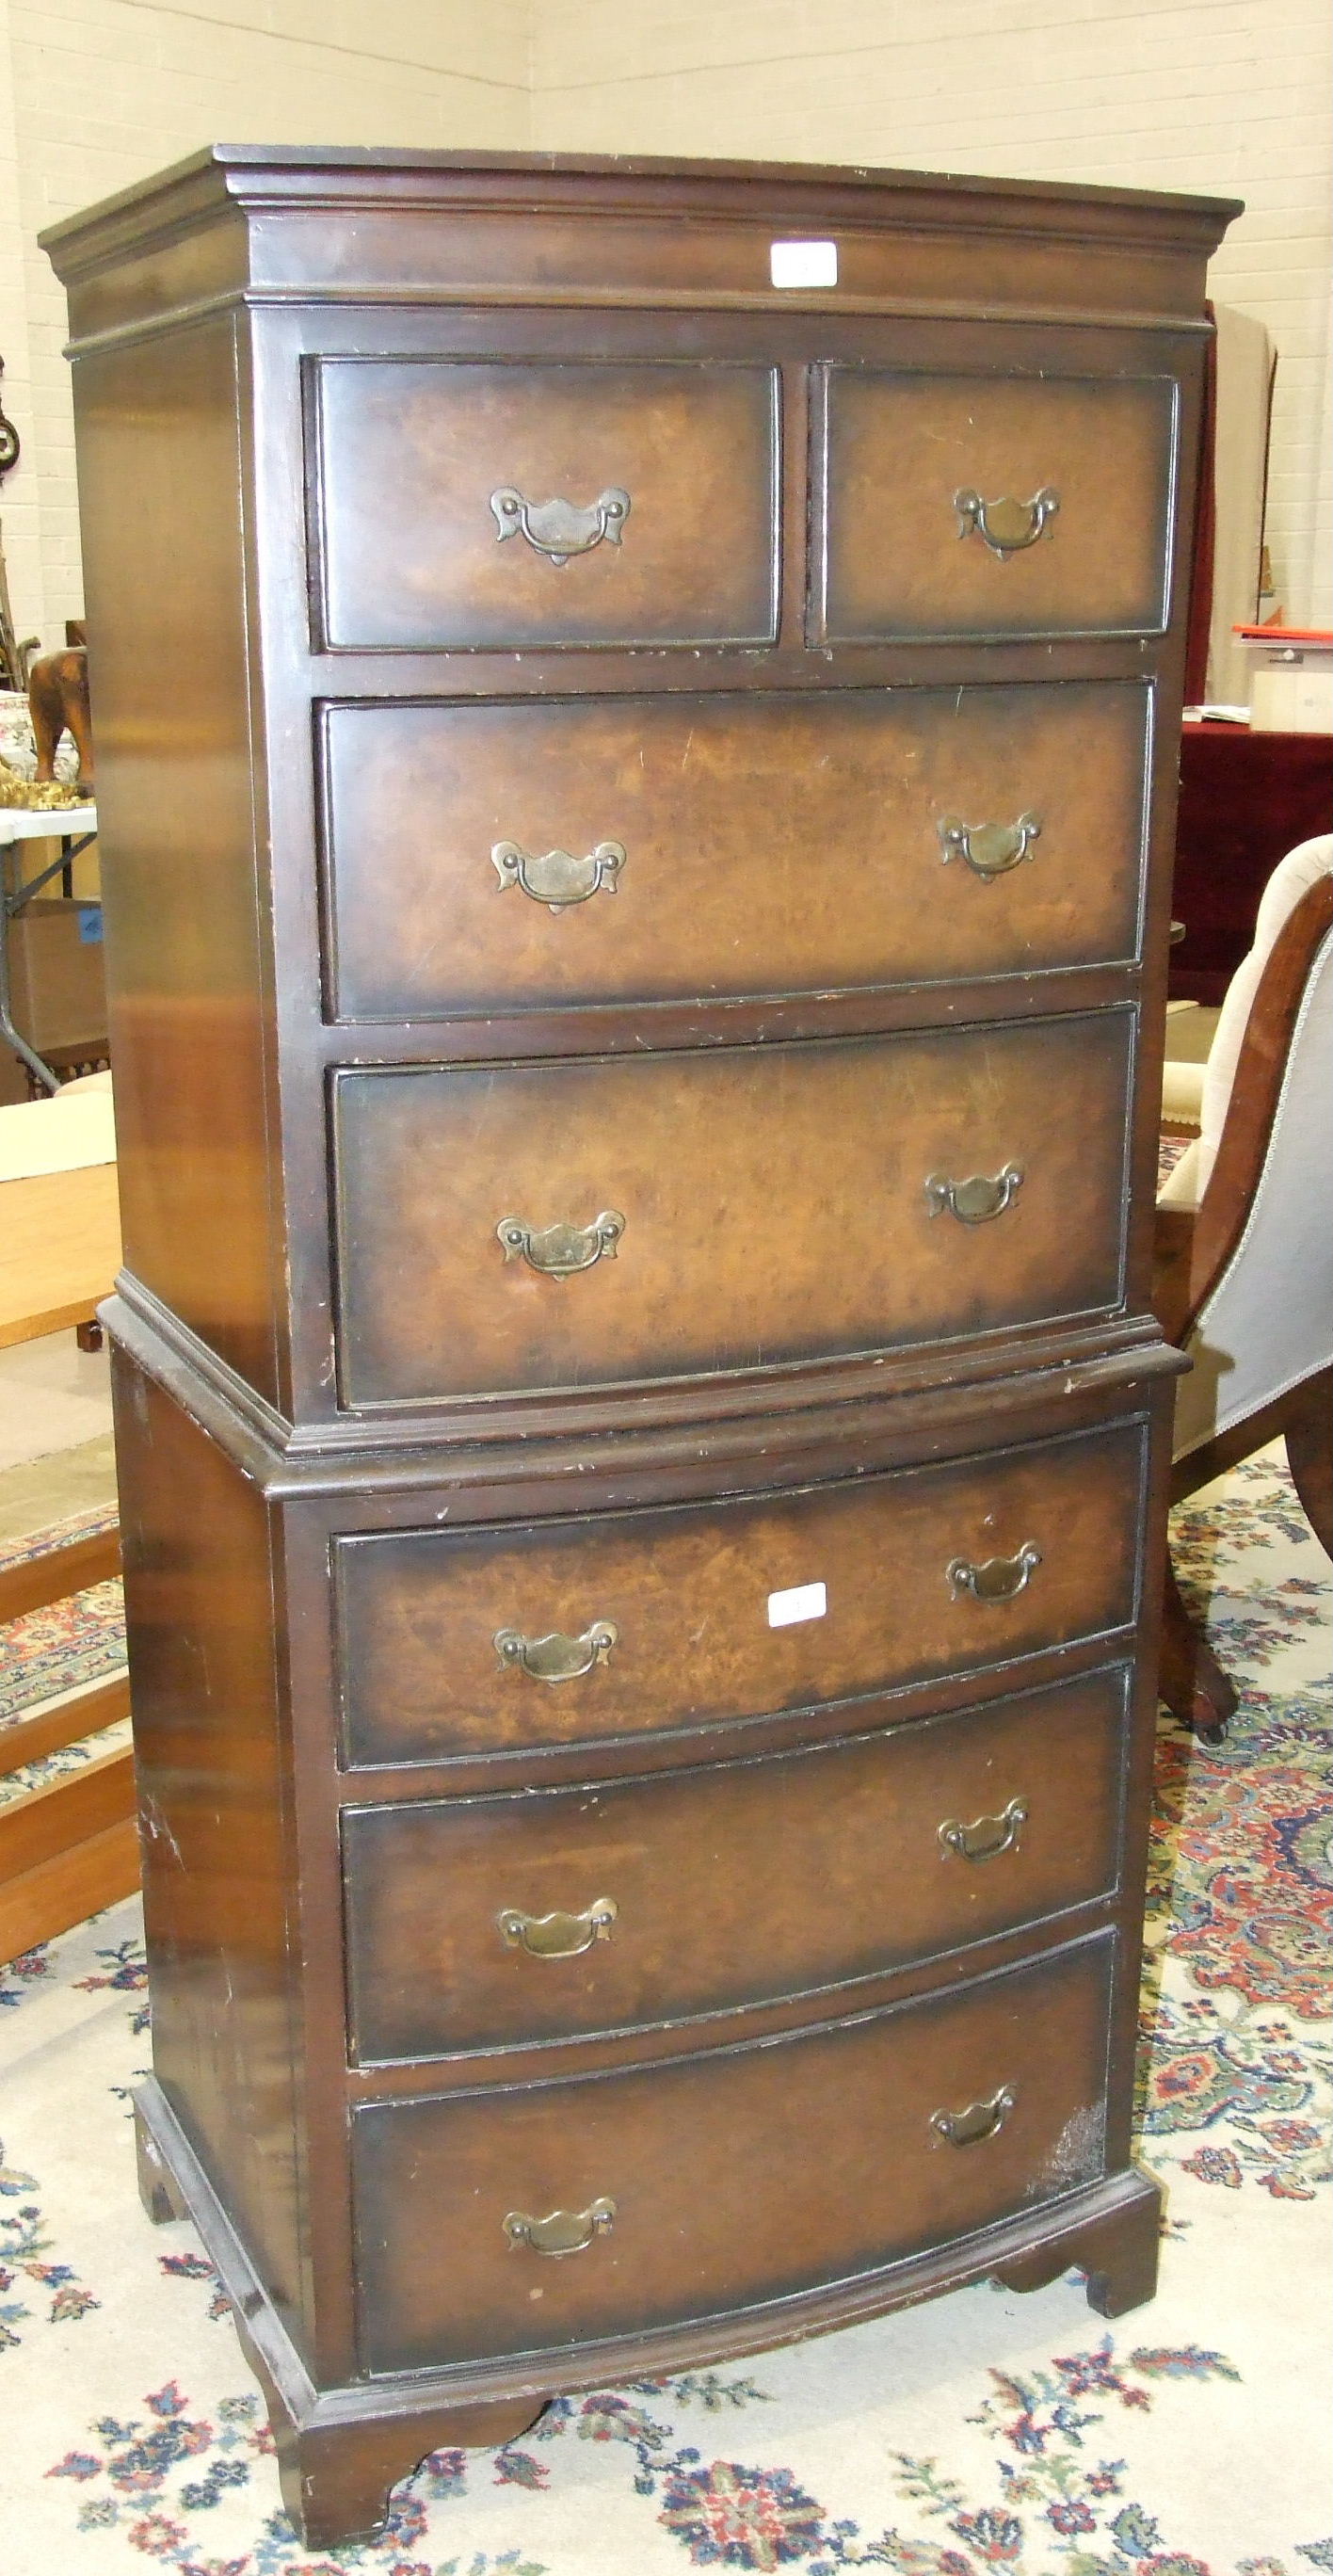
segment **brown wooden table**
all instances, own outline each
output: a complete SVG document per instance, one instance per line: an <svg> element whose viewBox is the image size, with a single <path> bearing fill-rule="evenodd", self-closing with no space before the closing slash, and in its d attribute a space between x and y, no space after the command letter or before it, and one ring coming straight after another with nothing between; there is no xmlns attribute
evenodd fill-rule
<svg viewBox="0 0 1333 2576"><path fill-rule="evenodd" d="M85 1322L111 1290L121 1259L116 1165L103 1163L75 1170L0 1181L0 1348Z"/></svg>

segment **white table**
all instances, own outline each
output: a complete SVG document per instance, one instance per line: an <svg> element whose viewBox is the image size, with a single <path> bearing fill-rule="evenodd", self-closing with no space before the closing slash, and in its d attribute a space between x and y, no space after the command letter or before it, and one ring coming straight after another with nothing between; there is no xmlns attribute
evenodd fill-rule
<svg viewBox="0 0 1333 2576"><path fill-rule="evenodd" d="M74 861L97 835L97 806L91 802L44 811L0 807L0 868L9 847L26 840L60 838L62 853L35 877L0 893L0 1040L12 1047L50 1094L60 1088L58 1077L15 1027L12 1016L8 943L9 924L46 885Z"/></svg>

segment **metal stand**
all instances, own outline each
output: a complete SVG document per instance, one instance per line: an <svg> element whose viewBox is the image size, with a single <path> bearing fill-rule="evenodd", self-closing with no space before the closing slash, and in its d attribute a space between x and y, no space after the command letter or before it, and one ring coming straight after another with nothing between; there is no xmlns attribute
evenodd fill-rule
<svg viewBox="0 0 1333 2576"><path fill-rule="evenodd" d="M9 962L9 925L56 875L68 876L74 862L96 837L96 805L91 803L42 813L23 809L0 809L0 866L7 850L22 840L61 838L61 855L29 881L19 883L12 892L0 885L0 1038L13 1049L50 1094L60 1089L59 1078L16 1028L12 1015Z"/></svg>

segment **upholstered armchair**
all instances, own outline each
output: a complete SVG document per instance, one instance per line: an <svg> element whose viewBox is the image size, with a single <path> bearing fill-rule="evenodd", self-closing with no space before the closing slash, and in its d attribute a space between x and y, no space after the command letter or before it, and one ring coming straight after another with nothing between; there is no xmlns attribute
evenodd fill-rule
<svg viewBox="0 0 1333 2576"><path fill-rule="evenodd" d="M1206 1066L1167 1066L1165 1112L1176 1121L1195 1113L1200 1130L1168 1178L1158 1200L1154 1304L1164 1330L1192 1361L1177 1396L1172 1497L1177 1502L1281 1433L1302 1505L1323 1547L1333 1552L1333 835L1299 844L1276 868L1260 905L1254 946L1231 980ZM1168 1557L1161 1690L1172 1710L1210 1743L1221 1740L1236 1694L1186 1612Z"/></svg>

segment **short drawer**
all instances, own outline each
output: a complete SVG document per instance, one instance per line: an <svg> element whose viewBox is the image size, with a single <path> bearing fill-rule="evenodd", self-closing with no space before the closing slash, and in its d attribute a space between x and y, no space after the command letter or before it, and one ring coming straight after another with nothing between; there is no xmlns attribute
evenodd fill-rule
<svg viewBox="0 0 1333 2576"><path fill-rule="evenodd" d="M1145 1457L1143 1426L1134 1422L941 1464L895 1470L779 1497L587 1517L500 1532L428 1530L338 1537L332 1552L346 1761L351 1767L420 1762L681 1730L863 1695L947 1673L980 1671L1029 1652L1119 1630L1137 1617L1136 1573Z"/></svg>
<svg viewBox="0 0 1333 2576"><path fill-rule="evenodd" d="M316 450L315 548L323 642L332 649L425 650L771 641L776 628L777 376L770 367L737 363L569 364L409 357L314 361L310 403Z"/></svg>
<svg viewBox="0 0 1333 2576"><path fill-rule="evenodd" d="M909 374L831 368L825 376L822 442L823 544L815 559L812 623L816 639L854 641L941 636L1159 632L1167 624L1178 389L1168 376L1106 379Z"/></svg>
<svg viewBox="0 0 1333 2576"><path fill-rule="evenodd" d="M717 1373L896 1347L1117 1307L1122 1297L1125 1144L1134 1020L1127 1008L1098 1015L885 1038L482 1067L343 1070L334 1092L340 1393L350 1407Z"/></svg>
<svg viewBox="0 0 1333 2576"><path fill-rule="evenodd" d="M1109 1935L1024 1969L778 2043L725 2050L644 2069L453 2098L368 2105L353 2115L361 2365L377 2373L554 2346L750 2308L827 2282L866 2274L1093 2182L1103 2173L1106 2029L1114 1948Z"/></svg>
<svg viewBox="0 0 1333 2576"><path fill-rule="evenodd" d="M661 999L770 994L1021 974L1134 957L1138 949L1150 698L1140 684L874 690L739 699L709 696L538 704L333 705L322 710L321 755L329 1001L334 1017L397 1019Z"/></svg>
<svg viewBox="0 0 1333 2576"><path fill-rule="evenodd" d="M351 2057L361 2064L668 2022L814 1991L902 1966L1108 1895L1118 1882L1126 1682L1123 1667L994 1705L792 1754L607 1784L343 1811Z"/></svg>

